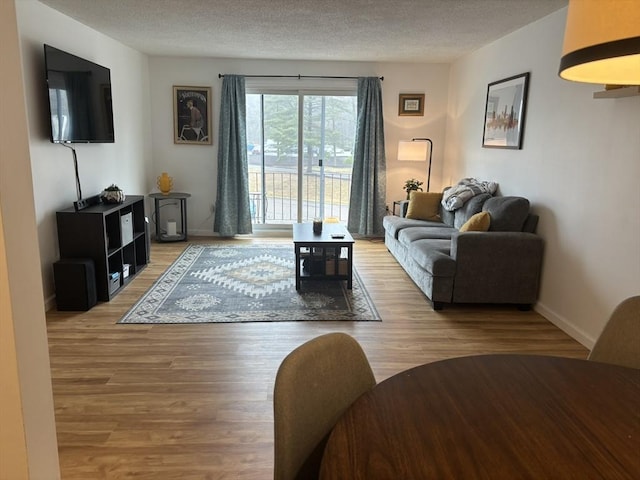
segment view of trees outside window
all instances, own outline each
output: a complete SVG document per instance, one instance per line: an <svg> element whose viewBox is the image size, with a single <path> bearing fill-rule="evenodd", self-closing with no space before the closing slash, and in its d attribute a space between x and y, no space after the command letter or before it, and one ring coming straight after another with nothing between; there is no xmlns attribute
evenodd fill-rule
<svg viewBox="0 0 640 480"><path fill-rule="evenodd" d="M252 214L254 223L290 223L298 221L309 221L317 217L323 218L334 217L343 222L347 219L356 123L356 96L279 94L248 94L247 99L247 141ZM302 119L299 119L299 102L302 102ZM298 208L302 213L298 219Z"/></svg>

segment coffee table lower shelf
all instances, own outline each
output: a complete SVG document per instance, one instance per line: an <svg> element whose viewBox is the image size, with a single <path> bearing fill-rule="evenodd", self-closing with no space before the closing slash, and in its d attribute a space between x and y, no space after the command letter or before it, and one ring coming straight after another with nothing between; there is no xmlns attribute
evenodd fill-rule
<svg viewBox="0 0 640 480"><path fill-rule="evenodd" d="M310 223L293 224L293 236L296 261L296 290L300 290L302 280L327 281L346 281L348 290L352 288L352 279L353 239L344 226L340 224L325 224L322 234L314 234ZM336 234L344 235L343 238L332 238Z"/></svg>

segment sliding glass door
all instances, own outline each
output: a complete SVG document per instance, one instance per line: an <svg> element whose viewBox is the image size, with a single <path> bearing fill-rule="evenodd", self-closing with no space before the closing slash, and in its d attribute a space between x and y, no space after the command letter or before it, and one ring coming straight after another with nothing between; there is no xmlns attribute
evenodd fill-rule
<svg viewBox="0 0 640 480"><path fill-rule="evenodd" d="M247 127L249 174L252 217L254 224L284 224L330 217L343 221L347 221L356 119L356 96L350 95L292 93L264 93L247 95Z"/></svg>
<svg viewBox="0 0 640 480"><path fill-rule="evenodd" d="M354 145L356 117L356 97L347 96L308 95L303 98L302 108L303 124L303 167L305 172L302 188L306 202L302 209L302 221L311 220L315 217L324 218L331 217L347 222Z"/></svg>

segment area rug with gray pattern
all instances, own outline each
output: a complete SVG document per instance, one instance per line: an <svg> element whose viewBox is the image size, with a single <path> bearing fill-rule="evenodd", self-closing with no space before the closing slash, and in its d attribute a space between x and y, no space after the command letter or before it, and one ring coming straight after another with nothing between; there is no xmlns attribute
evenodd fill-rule
<svg viewBox="0 0 640 480"><path fill-rule="evenodd" d="M304 281L299 292L295 288L295 259L293 245L245 245L239 246L190 244L186 249L118 323L184 323L276 322L283 321L381 321L380 316L354 267L352 290L347 289L345 281Z"/></svg>

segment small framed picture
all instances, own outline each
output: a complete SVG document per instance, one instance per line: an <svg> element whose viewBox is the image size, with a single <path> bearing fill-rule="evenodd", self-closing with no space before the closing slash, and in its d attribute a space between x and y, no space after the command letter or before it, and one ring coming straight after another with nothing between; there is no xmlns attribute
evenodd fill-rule
<svg viewBox="0 0 640 480"><path fill-rule="evenodd" d="M527 101L529 73L527 72L488 84L485 111L483 138L482 147L488 148L521 149L522 145Z"/></svg>
<svg viewBox="0 0 640 480"><path fill-rule="evenodd" d="M195 144L204 145L212 143L211 136L211 87L204 87L173 86L174 108L174 143L179 144Z"/></svg>
<svg viewBox="0 0 640 480"><path fill-rule="evenodd" d="M424 106L425 94L399 94L399 116L424 116Z"/></svg>

